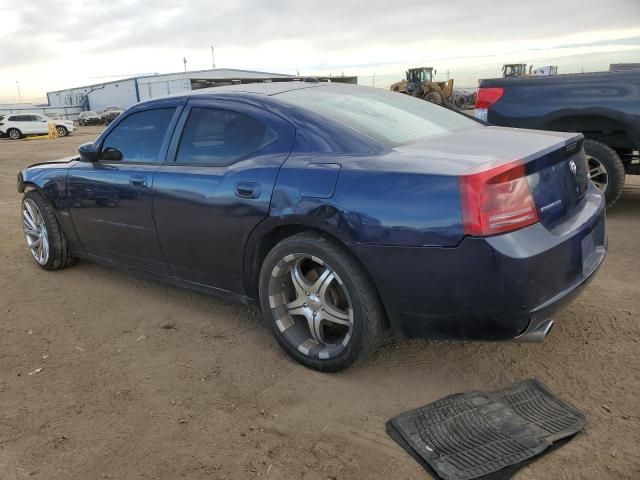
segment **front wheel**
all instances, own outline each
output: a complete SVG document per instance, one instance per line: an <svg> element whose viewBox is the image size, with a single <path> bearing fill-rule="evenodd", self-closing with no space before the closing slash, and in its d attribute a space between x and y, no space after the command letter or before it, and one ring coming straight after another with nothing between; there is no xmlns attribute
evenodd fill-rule
<svg viewBox="0 0 640 480"><path fill-rule="evenodd" d="M374 286L360 265L347 249L334 240L312 232L305 232L290 237L277 244L266 257L261 270L259 290L261 306L266 323L283 349L298 362L312 369L329 372L338 371L348 367L377 348L385 333L385 319L382 307Z"/></svg>
<svg viewBox="0 0 640 480"><path fill-rule="evenodd" d="M57 132L59 137L64 137L68 135L69 133L68 129L66 127L62 126L57 126L56 129Z"/></svg>
<svg viewBox="0 0 640 480"><path fill-rule="evenodd" d="M618 154L611 148L605 144L594 140L586 139L583 143L588 165L590 179L601 191L604 194L607 206L611 206L617 201L621 194L624 187L625 177L624 166Z"/></svg>
<svg viewBox="0 0 640 480"><path fill-rule="evenodd" d="M73 258L70 253L64 233L58 223L50 203L37 191L31 190L24 195L22 203L22 220L27 246L32 256L39 266L47 270L55 270L64 268L73 264Z"/></svg>
<svg viewBox="0 0 640 480"><path fill-rule="evenodd" d="M429 102L433 103L437 105L442 105L444 102L443 97L440 93L435 91L431 91L426 94L423 99Z"/></svg>

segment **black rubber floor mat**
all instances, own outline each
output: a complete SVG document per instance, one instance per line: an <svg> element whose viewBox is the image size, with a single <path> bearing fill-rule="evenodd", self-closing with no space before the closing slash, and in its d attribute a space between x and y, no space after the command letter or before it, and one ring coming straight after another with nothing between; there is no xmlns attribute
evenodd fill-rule
<svg viewBox="0 0 640 480"><path fill-rule="evenodd" d="M492 392L476 391L448 396L433 403L393 418L387 424L388 433L407 451L430 471L445 480L461 480L481 478L488 480L508 479L520 468L561 440L574 435L586 426L586 418L572 406L557 398L540 382L532 379L519 382L506 389Z"/></svg>

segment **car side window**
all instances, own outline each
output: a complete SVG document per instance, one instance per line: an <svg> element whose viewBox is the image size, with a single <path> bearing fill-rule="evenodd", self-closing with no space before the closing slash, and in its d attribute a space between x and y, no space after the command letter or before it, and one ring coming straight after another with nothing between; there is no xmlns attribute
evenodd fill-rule
<svg viewBox="0 0 640 480"><path fill-rule="evenodd" d="M102 148L101 160L108 161L118 161L140 163L159 163L164 160L159 157L165 135L176 108L163 108L137 112L128 116L109 133L104 142Z"/></svg>
<svg viewBox="0 0 640 480"><path fill-rule="evenodd" d="M230 165L255 152L277 139L277 134L272 128L250 116L239 112L218 109L197 107L192 108L184 128L177 152L176 163L217 166L225 166Z"/></svg>

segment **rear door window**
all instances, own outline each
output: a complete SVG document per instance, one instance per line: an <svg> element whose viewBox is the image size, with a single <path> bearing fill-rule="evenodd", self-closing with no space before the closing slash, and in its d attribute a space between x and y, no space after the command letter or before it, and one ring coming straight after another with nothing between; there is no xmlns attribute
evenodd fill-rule
<svg viewBox="0 0 640 480"><path fill-rule="evenodd" d="M176 156L176 164L194 164L216 166L225 166L230 165L260 150L277 139L277 134L272 128L250 116L239 112L211 108L193 107L184 128Z"/></svg>

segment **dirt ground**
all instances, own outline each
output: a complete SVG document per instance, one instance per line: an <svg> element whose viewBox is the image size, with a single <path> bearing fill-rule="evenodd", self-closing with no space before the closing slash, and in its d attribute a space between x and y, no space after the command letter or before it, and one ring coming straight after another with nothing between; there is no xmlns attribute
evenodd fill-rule
<svg viewBox="0 0 640 480"><path fill-rule="evenodd" d="M254 313L242 306L160 284L84 261L61 272L43 272L30 257L20 226L16 173L28 164L73 154L80 143L93 140L99 128L82 126L74 135L60 140L0 141L0 479L118 479L299 478L310 479L387 478L424 479L430 477L385 434L385 423L390 417L456 392L503 387L518 379L535 377L588 415L588 427L571 442L520 471L517 479L640 478L640 325L640 181L634 178L608 217L609 253L604 266L584 294L558 317L554 330L544 344L411 342L392 342L367 361L339 374L319 374L288 360Z"/></svg>

